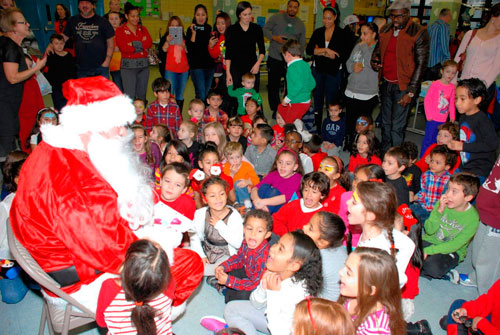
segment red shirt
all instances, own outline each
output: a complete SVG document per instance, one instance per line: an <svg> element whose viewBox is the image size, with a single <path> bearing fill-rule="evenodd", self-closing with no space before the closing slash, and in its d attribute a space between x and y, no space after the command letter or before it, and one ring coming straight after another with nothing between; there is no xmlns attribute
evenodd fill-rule
<svg viewBox="0 0 500 335"><path fill-rule="evenodd" d="M314 154L310 156L313 164L313 170L316 171L318 170L321 162L324 158L328 156L328 154L323 152L320 150L318 153L314 153Z"/></svg>
<svg viewBox="0 0 500 335"><path fill-rule="evenodd" d="M398 82L397 71L397 61L396 53L397 37L391 36L384 56L383 69L383 77L389 81L394 82Z"/></svg>
<svg viewBox="0 0 500 335"><path fill-rule="evenodd" d="M323 202L324 210L337 214L339 213L340 206L340 202L342 194L346 192L346 191L343 187L338 184L335 185L337 186L332 187L329 192L328 196L326 198Z"/></svg>
<svg viewBox="0 0 500 335"><path fill-rule="evenodd" d="M316 209L312 209L306 208L303 204L303 199L297 199L288 203L281 207L279 211L273 214L273 232L280 236L282 236L287 233L303 228L303 226L307 224L315 213L323 209L323 206L320 206Z"/></svg>
<svg viewBox="0 0 500 335"><path fill-rule="evenodd" d="M150 49L152 46L152 40L150 35L148 31L145 27L141 25L137 26L137 29L135 35L128 27L126 23L116 29L115 34L116 44L120 50L122 54L122 58L134 59L141 58L147 58L148 56L147 49ZM143 50L139 52L136 52L136 48L130 44L137 41L141 42Z"/></svg>
<svg viewBox="0 0 500 335"><path fill-rule="evenodd" d="M233 188L233 179L229 176L228 176L223 173L222 172L219 176L219 177L227 182L229 186L229 190L232 190ZM191 185L193 191L201 193L201 185L203 181L192 180Z"/></svg>
<svg viewBox="0 0 500 335"><path fill-rule="evenodd" d="M381 166L382 163L380 158L374 155L371 156L369 161L367 158L362 157L358 154L357 153L355 157L351 155L349 163L348 170L350 172L354 172L356 168L356 167L365 165L370 164L375 164Z"/></svg>

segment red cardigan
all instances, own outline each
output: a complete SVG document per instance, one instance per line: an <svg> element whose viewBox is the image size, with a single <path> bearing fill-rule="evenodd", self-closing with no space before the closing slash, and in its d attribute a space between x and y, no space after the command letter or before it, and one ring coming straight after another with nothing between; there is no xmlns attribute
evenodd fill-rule
<svg viewBox="0 0 500 335"><path fill-rule="evenodd" d="M130 30L126 23L117 28L115 32L116 44L120 50L122 54L122 58L134 59L139 58L144 58L148 57L147 49L152 48L152 40L150 35L146 27L139 25L135 34ZM134 47L130 44L134 41L141 41L142 43L143 51L139 52L136 52Z"/></svg>
<svg viewBox="0 0 500 335"><path fill-rule="evenodd" d="M480 296L475 300L469 301L463 304L462 308L466 309L469 317L473 318L479 316L484 318L478 323L477 327L484 335L500 335L500 280L497 280L489 290L487 293ZM491 316L491 322L486 319L487 316Z"/></svg>

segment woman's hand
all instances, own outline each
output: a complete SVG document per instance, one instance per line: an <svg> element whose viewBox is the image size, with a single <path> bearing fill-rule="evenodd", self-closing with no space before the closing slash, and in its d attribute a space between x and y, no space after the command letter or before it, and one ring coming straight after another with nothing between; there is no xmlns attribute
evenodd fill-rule
<svg viewBox="0 0 500 335"><path fill-rule="evenodd" d="M327 58L334 59L337 57L339 57L339 54L335 51L328 48L325 48L325 53L326 53L325 55Z"/></svg>
<svg viewBox="0 0 500 335"><path fill-rule="evenodd" d="M260 62L256 62L252 68L251 68L250 72L253 74L258 74L260 71Z"/></svg>
<svg viewBox="0 0 500 335"><path fill-rule="evenodd" d="M209 41L209 48L213 48L218 42L218 38L217 38L214 36L212 36Z"/></svg>
<svg viewBox="0 0 500 335"><path fill-rule="evenodd" d="M233 80L231 75L230 72L226 72L226 86L233 85Z"/></svg>
<svg viewBox="0 0 500 335"><path fill-rule="evenodd" d="M47 60L47 56L42 57L44 58L39 59L36 63L34 69L35 67L36 72L40 71L43 67L45 67Z"/></svg>

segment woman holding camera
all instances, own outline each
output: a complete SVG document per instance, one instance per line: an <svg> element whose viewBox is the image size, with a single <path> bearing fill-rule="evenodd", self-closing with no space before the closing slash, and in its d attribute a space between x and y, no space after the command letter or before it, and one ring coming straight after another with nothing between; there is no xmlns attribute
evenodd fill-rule
<svg viewBox="0 0 500 335"><path fill-rule="evenodd" d="M207 23L208 19L208 12L206 7L202 4L198 4L195 8L193 21L186 34L186 43L188 54L189 65L191 76L195 90L195 96L205 102L207 94L210 89L215 69L213 61L208 51L208 47L211 31L211 26Z"/></svg>

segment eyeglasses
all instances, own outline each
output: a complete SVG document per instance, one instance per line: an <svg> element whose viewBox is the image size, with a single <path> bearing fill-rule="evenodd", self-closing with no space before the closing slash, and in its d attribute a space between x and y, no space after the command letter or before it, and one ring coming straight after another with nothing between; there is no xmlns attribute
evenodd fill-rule
<svg viewBox="0 0 500 335"><path fill-rule="evenodd" d="M390 16L391 20L400 19L401 19L407 16L406 12L405 14L401 14L397 15L390 14Z"/></svg>
<svg viewBox="0 0 500 335"><path fill-rule="evenodd" d="M360 119L357 120L356 123L364 127L365 127L369 125L368 121L365 120L360 118Z"/></svg>
<svg viewBox="0 0 500 335"><path fill-rule="evenodd" d="M29 23L26 21L18 21L20 22L16 22L16 24L26 25Z"/></svg>

